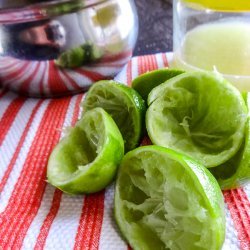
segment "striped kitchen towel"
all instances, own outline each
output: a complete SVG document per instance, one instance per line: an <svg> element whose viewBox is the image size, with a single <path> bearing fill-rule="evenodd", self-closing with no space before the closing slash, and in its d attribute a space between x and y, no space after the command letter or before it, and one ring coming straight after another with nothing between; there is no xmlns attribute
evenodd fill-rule
<svg viewBox="0 0 250 250"><path fill-rule="evenodd" d="M0 249L55 249L112 250L124 250L129 248L120 235L113 218L113 198L114 190L112 185L105 190L90 196L72 196L65 194L46 183L46 167L48 158L53 148L63 135L63 128L75 124L81 111L79 106L84 94L56 99L36 99L21 97L8 91L0 90ZM226 238L223 250L250 250L250 185L243 188L224 192L227 222ZM116 78L116 80L130 84L133 78L147 71L168 66L172 53L134 57Z"/></svg>

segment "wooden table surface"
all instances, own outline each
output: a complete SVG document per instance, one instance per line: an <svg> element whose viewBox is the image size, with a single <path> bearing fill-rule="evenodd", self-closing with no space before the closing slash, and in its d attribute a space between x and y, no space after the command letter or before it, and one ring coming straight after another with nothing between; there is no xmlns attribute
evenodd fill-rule
<svg viewBox="0 0 250 250"><path fill-rule="evenodd" d="M172 5L172 0L135 0L137 8L139 19L139 34L136 46L134 51L134 55L142 55L160 52L165 52L172 51Z"/></svg>

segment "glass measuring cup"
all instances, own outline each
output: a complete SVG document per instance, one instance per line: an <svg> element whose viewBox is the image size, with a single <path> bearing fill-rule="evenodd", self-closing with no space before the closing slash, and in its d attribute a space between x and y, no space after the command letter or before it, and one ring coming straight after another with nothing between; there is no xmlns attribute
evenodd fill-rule
<svg viewBox="0 0 250 250"><path fill-rule="evenodd" d="M199 0L174 0L174 58L173 63L174 67L182 68L189 71L196 70L205 70L219 72L232 83L241 91L250 91L250 3L243 0L233 1L223 0L219 1Z"/></svg>

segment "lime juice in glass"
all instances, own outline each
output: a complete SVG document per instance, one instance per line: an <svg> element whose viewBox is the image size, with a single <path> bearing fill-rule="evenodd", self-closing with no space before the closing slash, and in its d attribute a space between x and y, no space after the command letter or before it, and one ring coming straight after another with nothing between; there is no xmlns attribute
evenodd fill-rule
<svg viewBox="0 0 250 250"><path fill-rule="evenodd" d="M182 68L186 70L203 70L214 71L222 74L241 91L250 91L250 2L242 0L235 1L227 0L216 1L214 0L174 0L174 58L173 63L175 67Z"/></svg>

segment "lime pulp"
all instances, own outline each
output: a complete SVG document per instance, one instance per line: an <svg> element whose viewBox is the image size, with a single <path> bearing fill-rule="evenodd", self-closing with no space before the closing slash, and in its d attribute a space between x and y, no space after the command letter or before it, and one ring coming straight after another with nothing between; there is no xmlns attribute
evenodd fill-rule
<svg viewBox="0 0 250 250"><path fill-rule="evenodd" d="M115 193L115 217L122 234L134 250L141 249L148 250L155 249L188 250L215 250L220 249L223 243L225 235L225 222L223 197L218 184L214 178L208 170L191 159L175 152L169 149L157 146L145 146L134 150L126 154L121 164L118 174Z"/></svg>
<svg viewBox="0 0 250 250"><path fill-rule="evenodd" d="M138 93L133 89L129 87L111 80L109 81L100 81L96 83L91 87L86 96L82 104L84 111L90 110L96 107L100 107L102 108L111 115L120 130L124 140L125 146L125 151L129 151L133 149L138 146L142 135L144 130L144 122L145 110L146 110L144 101Z"/></svg>
<svg viewBox="0 0 250 250"><path fill-rule="evenodd" d="M196 72L182 74L173 78L153 89L149 94L148 101L149 107L146 114L146 125L149 136L152 142L157 145L173 149L181 153L186 154L195 159L207 167L216 167L230 159L239 149L244 138L247 116L247 108L243 99L239 91L219 75L211 73Z"/></svg>
<svg viewBox="0 0 250 250"><path fill-rule="evenodd" d="M122 137L119 130L111 117L101 108L97 108L85 113L81 120L77 122L76 126L70 129L68 133L57 145L50 156L47 169L47 174L48 182L65 192L70 194L93 193L101 190L111 183L116 174L117 168L124 154L124 146Z"/></svg>

